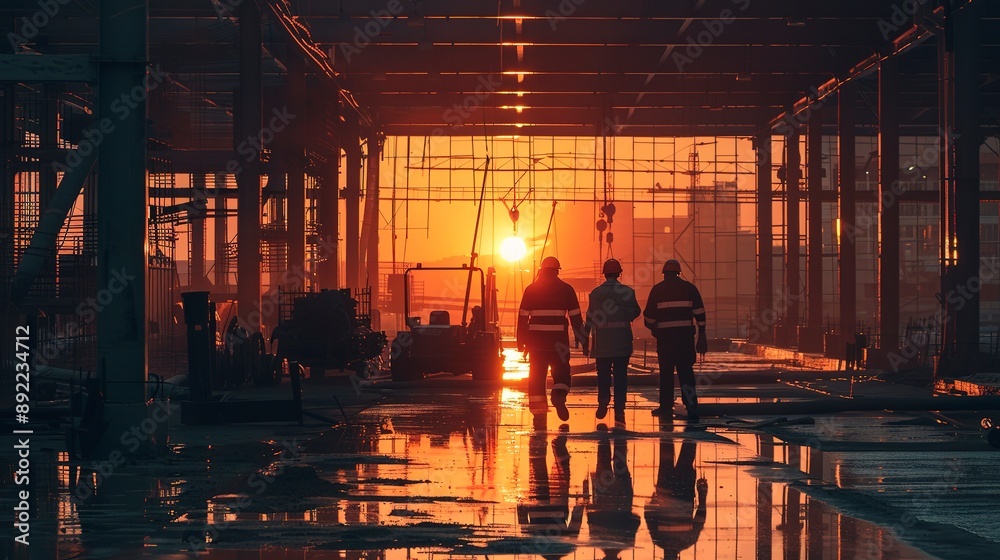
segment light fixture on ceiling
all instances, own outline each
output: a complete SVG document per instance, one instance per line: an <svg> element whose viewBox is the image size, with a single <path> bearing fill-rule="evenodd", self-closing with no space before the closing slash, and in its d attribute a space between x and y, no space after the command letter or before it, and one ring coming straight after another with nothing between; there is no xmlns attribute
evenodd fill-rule
<svg viewBox="0 0 1000 560"><path fill-rule="evenodd" d="M790 27L806 27L806 20L799 16L794 16L786 19L786 25Z"/></svg>

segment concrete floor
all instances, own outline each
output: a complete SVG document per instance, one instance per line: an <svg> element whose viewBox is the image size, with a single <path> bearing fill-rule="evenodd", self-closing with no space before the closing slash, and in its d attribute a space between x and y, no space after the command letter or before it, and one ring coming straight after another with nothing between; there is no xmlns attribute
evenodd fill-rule
<svg viewBox="0 0 1000 560"><path fill-rule="evenodd" d="M982 432L929 414L843 413L756 427L768 417L708 418L692 426L681 420L663 423L650 415L657 393L638 376L630 393L626 430L610 430L594 417L596 393L591 376L580 375L569 401L571 420L562 424L551 409L544 426L533 423L522 382L491 389L451 375L405 385L378 382L359 391L335 380L305 381L305 407L323 416L340 417L333 395L343 403L351 424L319 422L193 427L180 425L180 413L170 416L170 450L163 456L111 467L99 460L69 462L58 430L35 440L36 491L45 497L32 526L32 555L12 558L368 558L515 557L519 558L846 559L1000 558L1000 520L994 512L1000 503L1000 452L986 444ZM703 403L749 402L816 398L817 391L837 395L845 381L713 385L701 389ZM760 370L731 355L714 359L720 372L731 358L732 375ZM854 391L913 391L909 388L855 382Z"/></svg>

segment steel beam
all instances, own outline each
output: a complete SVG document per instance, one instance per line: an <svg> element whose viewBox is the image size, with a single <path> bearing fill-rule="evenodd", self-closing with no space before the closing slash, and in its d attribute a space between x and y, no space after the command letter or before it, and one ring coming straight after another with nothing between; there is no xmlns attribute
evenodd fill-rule
<svg viewBox="0 0 1000 560"><path fill-rule="evenodd" d="M970 2L954 16L954 126L955 230L957 257L954 288L965 303L955 306L956 324L956 346L963 372L976 367L975 362L979 348L980 322L980 292L983 284L980 274L980 150L983 138L980 128L980 97L979 92L980 74L980 12L984 2Z"/></svg>
<svg viewBox="0 0 1000 560"><path fill-rule="evenodd" d="M146 172L146 101L144 79L146 75L147 48L148 2L133 0L102 0L100 4L99 29L100 37L100 73L98 85L97 116L102 129L111 128L99 146L97 202L98 251L97 256L97 285L99 290L114 293L97 317L98 375L104 385L106 402L125 411L146 401L147 355L146 332L146 283L148 218ZM129 100L130 111L121 111L122 98ZM135 421L130 411L117 421ZM112 433L111 440L116 443L118 434Z"/></svg>
<svg viewBox="0 0 1000 560"><path fill-rule="evenodd" d="M789 127L785 139L786 199L786 258L785 269L786 287L788 299L787 308L784 315L787 340L795 346L797 329L800 321L800 303L803 290L800 271L800 194L801 174L800 135L799 128Z"/></svg>
<svg viewBox="0 0 1000 560"><path fill-rule="evenodd" d="M773 341L773 321L768 320L769 314L774 313L773 274L772 171L771 164L772 137L769 127L764 127L767 131L756 135L754 141L756 153L758 250L757 308L756 315L759 323L756 342L769 343ZM750 333L751 339L754 333Z"/></svg>
<svg viewBox="0 0 1000 560"><path fill-rule="evenodd" d="M840 221L839 234L839 251L840 339L842 347L855 333L856 321L856 160L854 103L856 96L856 84L846 84L840 88L838 95L838 138L839 160L839 217Z"/></svg>
<svg viewBox="0 0 1000 560"><path fill-rule="evenodd" d="M256 149L250 156L239 153L238 147L249 139L260 140L262 117L262 57L261 44L262 38L261 15L256 3L247 1L239 5L239 49L240 83L236 105L237 109L234 144L238 165L236 176L239 194L238 199L237 237L238 249L237 272L237 294L238 315L243 326L251 332L259 330L261 325L259 316L261 295L261 210L260 155Z"/></svg>
<svg viewBox="0 0 1000 560"><path fill-rule="evenodd" d="M880 242L879 257L879 313L880 349L893 351L899 348L900 326L900 301L899 297L900 275L900 224L899 175L900 166L899 153L898 66L894 58L883 62L879 69L879 128L878 143L879 165L879 236Z"/></svg>
<svg viewBox="0 0 1000 560"><path fill-rule="evenodd" d="M807 316L809 328L816 330L823 327L823 215L822 182L823 163L822 154L822 126L821 115L815 114L809 122L807 134L808 202L808 252L807 261L808 307Z"/></svg>

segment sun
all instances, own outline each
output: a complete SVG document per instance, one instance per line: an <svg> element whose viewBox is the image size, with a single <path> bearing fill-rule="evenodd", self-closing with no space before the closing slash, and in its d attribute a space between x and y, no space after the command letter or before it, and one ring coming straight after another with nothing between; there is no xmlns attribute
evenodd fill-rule
<svg viewBox="0 0 1000 560"><path fill-rule="evenodd" d="M500 253L503 258L510 262L516 262L522 259L527 254L527 249L524 241L519 237L513 236L505 239L500 246Z"/></svg>

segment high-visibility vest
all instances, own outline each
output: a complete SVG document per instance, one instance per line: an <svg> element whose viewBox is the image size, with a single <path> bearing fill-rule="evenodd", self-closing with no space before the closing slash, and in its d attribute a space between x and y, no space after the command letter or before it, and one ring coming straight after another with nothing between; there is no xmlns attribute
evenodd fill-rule
<svg viewBox="0 0 1000 560"><path fill-rule="evenodd" d="M700 328L707 326L704 304L697 288L692 284L674 275L667 275L663 281L653 286L643 312L645 324L656 338L687 336L687 341L692 336L696 325Z"/></svg>
<svg viewBox="0 0 1000 560"><path fill-rule="evenodd" d="M615 279L609 279L590 293L585 327L587 332L594 336L590 356L596 358L622 357L631 355L633 351L633 334L630 323L641 314L634 290Z"/></svg>
<svg viewBox="0 0 1000 560"><path fill-rule="evenodd" d="M521 300L517 324L517 339L519 344L524 344L530 352L569 352L568 326L572 325L575 337L579 341L584 340L582 316L577 296L572 286L556 277L543 274L533 283L526 288Z"/></svg>

